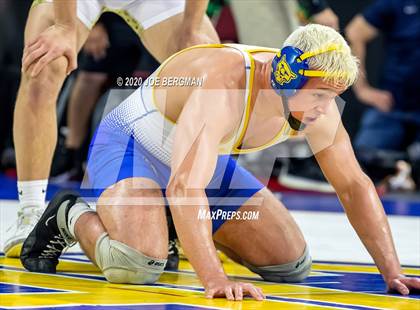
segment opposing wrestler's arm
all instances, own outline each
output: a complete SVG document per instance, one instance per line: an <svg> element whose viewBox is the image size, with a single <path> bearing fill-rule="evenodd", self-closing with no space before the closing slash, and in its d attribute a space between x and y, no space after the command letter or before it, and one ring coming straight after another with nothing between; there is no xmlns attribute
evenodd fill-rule
<svg viewBox="0 0 420 310"><path fill-rule="evenodd" d="M200 44L219 43L219 40L215 40L214 38L211 38L202 32L202 25L203 19L205 15L209 0L186 0L183 20L181 26L179 33L180 37L178 41L178 51L188 47ZM216 38L218 34L214 33L214 37Z"/></svg>
<svg viewBox="0 0 420 310"><path fill-rule="evenodd" d="M178 120L171 162L171 176L166 193L178 236L185 253L206 290L206 297L210 298L214 297L223 296L230 300L242 300L242 294L252 296L257 299L263 299L262 293L251 284L233 282L228 280L217 254L212 237L212 224L209 218L203 219L199 218L199 212L205 213L209 212L209 204L206 196L205 189L211 180L217 163L219 143L229 131L231 125L227 119L229 114L224 103L227 99L222 90L215 101L213 96L205 92L196 91L191 97L184 108Z"/></svg>
<svg viewBox="0 0 420 310"><path fill-rule="evenodd" d="M25 45L22 62L22 71L25 72L29 69L30 73L33 77L37 76L50 62L62 56L66 57L68 61L67 74L77 68L77 20L76 11L77 5L76 0L54 0L54 24L45 30L36 38Z"/></svg>
<svg viewBox="0 0 420 310"><path fill-rule="evenodd" d="M388 221L381 202L379 198L374 185L368 176L363 173L357 161L348 135L341 122L337 108L334 105L330 112L307 134L308 141L313 149L317 160L325 176L335 189L350 222L368 251L374 260L386 283L389 290L395 290L404 295L408 294L410 289L420 289L420 279L404 277L397 255ZM331 139L330 145L321 145L325 139Z"/></svg>
<svg viewBox="0 0 420 310"><path fill-rule="evenodd" d="M77 18L76 13L77 4L77 0L54 0L54 5L55 23L56 25L60 25L66 27L76 30L76 22Z"/></svg>
<svg viewBox="0 0 420 310"><path fill-rule="evenodd" d="M198 31L201 25L202 19L206 12L207 7L209 2L208 0L186 0L184 15L183 23L185 30L189 32Z"/></svg>

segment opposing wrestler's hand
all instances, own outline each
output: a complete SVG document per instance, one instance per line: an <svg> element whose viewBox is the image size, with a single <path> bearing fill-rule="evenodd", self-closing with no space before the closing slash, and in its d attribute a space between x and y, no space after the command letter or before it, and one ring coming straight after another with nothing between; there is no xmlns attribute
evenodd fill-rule
<svg viewBox="0 0 420 310"><path fill-rule="evenodd" d="M386 281L387 283L387 288L388 292L397 292L403 295L407 295L410 294L410 291L414 291L419 292L420 290L420 278L411 277L407 277L403 275L398 276L390 279Z"/></svg>
<svg viewBox="0 0 420 310"><path fill-rule="evenodd" d="M238 282L234 282L227 279L218 279L209 281L205 286L205 297L208 298L225 297L229 300L237 300L235 301L243 300L243 296L250 296L259 301L262 301L265 297L263 293L261 288L255 286L249 283Z"/></svg>
<svg viewBox="0 0 420 310"><path fill-rule="evenodd" d="M24 49L22 64L22 71L25 72L34 64L30 72L32 77L37 76L45 67L48 64L52 61L64 55L68 60L67 74L68 74L77 68L77 37L76 30L58 24L51 26L44 31L35 39L27 44Z"/></svg>
<svg viewBox="0 0 420 310"><path fill-rule="evenodd" d="M86 42L83 48L85 53L90 54L97 61L106 57L107 49L110 45L108 33L104 25L98 22L92 29Z"/></svg>
<svg viewBox="0 0 420 310"><path fill-rule="evenodd" d="M392 94L388 91L383 90L374 88L369 86L365 86L360 88L355 89L355 93L359 100L367 104L375 107L383 112L388 112L391 110L393 103L393 98Z"/></svg>

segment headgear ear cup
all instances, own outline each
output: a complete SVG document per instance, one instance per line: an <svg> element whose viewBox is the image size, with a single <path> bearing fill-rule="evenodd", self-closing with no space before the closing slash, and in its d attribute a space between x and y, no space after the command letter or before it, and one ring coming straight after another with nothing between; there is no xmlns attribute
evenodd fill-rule
<svg viewBox="0 0 420 310"><path fill-rule="evenodd" d="M309 65L306 59L302 61L300 57L303 53L300 49L290 46L286 46L275 56L272 62L271 79L271 83L274 90L280 95L284 95L289 97L294 95L298 89L301 89L305 85L309 78L300 73L309 69Z"/></svg>
<svg viewBox="0 0 420 310"><path fill-rule="evenodd" d="M302 61L300 57L303 53L300 49L290 46L286 46L275 56L272 62L271 79L271 84L276 93L282 97L283 108L286 115L288 115L287 120L292 129L299 131L304 129L305 125L299 120L294 117L290 111L288 105L288 98L296 94L297 90L302 88L308 80L308 78L300 73L310 68L307 60Z"/></svg>

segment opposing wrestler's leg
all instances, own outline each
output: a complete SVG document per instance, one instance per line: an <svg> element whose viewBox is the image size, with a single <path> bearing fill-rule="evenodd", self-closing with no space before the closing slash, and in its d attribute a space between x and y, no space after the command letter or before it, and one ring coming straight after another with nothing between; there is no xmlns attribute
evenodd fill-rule
<svg viewBox="0 0 420 310"><path fill-rule="evenodd" d="M77 240L87 255L103 272L108 281L115 283L130 283L134 284L153 283L158 279L163 270L166 263L168 238L164 200L159 186L152 181L142 178L124 179L103 192L98 202L97 213L90 209L84 201L70 194L61 194L52 201L34 230L25 242L21 258L23 264L29 271L48 272L55 272L56 264L64 246ZM50 251L52 247L56 248L55 254Z"/></svg>
<svg viewBox="0 0 420 310"><path fill-rule="evenodd" d="M299 228L285 207L268 189L264 188L252 197L257 201L262 200L261 205L251 205L247 202L237 210L243 212L260 212L257 220L231 220L224 223L214 235L214 239L218 247L234 260L246 266L252 271L261 275L265 280L277 282L298 282L303 280L310 273L311 261L305 241Z"/></svg>
<svg viewBox="0 0 420 310"><path fill-rule="evenodd" d="M15 232L5 243L5 255L17 257L20 251L21 244L35 224L44 205L46 186L53 154L57 138L56 112L55 108L57 96L66 76L67 60L64 56L50 62L38 76L33 77L27 72L23 73L17 97L14 115L14 142L16 153L16 159L20 204L19 217ZM29 42L54 23L53 3L44 3L32 7L27 21L25 33L25 43ZM77 28L79 49L87 36L89 31L79 20Z"/></svg>
<svg viewBox="0 0 420 310"><path fill-rule="evenodd" d="M37 77L32 77L27 73L23 73L17 99L14 120L14 135L17 161L18 175L20 181L43 179L48 178L50 165L56 141L56 119L55 110L56 100L60 89L66 76L67 59L63 56L50 63ZM25 32L25 43L31 41L47 28L53 24L53 4L49 3L44 3L31 8L29 15ZM79 50L87 36L89 31L79 20L77 24L78 42Z"/></svg>
<svg viewBox="0 0 420 310"><path fill-rule="evenodd" d="M94 107L101 95L104 85L108 78L107 73L82 71L78 73L69 101L67 123L68 121L69 132L66 138L66 147L70 149L77 149L81 147L88 131L88 124L90 116Z"/></svg>

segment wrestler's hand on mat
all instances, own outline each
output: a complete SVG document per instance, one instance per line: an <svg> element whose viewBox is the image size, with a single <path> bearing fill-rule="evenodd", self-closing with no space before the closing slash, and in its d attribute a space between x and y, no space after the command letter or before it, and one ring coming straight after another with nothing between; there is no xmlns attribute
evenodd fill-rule
<svg viewBox="0 0 420 310"><path fill-rule="evenodd" d="M263 293L261 288L255 286L249 283L237 282L231 281L226 278L212 280L207 282L205 286L205 297L208 298L225 297L229 300L234 300L238 301L243 300L243 296L250 296L259 301L262 301L265 297Z"/></svg>
<svg viewBox="0 0 420 310"><path fill-rule="evenodd" d="M360 88L355 89L355 93L359 100L378 109L383 112L388 112L391 110L393 103L393 98L392 94L388 91L377 89L369 86L365 86Z"/></svg>
<svg viewBox="0 0 420 310"><path fill-rule="evenodd" d="M335 29L337 32L339 29L339 20L337 16L330 8L327 8L322 11L321 12L314 15L312 17L313 22L319 24L331 27Z"/></svg>
<svg viewBox="0 0 420 310"><path fill-rule="evenodd" d="M411 277L407 277L403 275L398 276L390 279L386 281L387 283L387 288L388 292L397 292L403 295L407 295L410 294L410 291L414 291L419 292L420 290L420 278Z"/></svg>
<svg viewBox="0 0 420 310"><path fill-rule="evenodd" d="M97 61L106 57L107 49L110 45L108 33L105 27L102 23L97 23L92 29L86 42L83 49L85 53L89 54Z"/></svg>
<svg viewBox="0 0 420 310"><path fill-rule="evenodd" d="M38 75L45 67L48 64L52 61L64 55L68 60L67 74L68 74L77 68L77 50L76 45L77 39L76 30L57 24L48 28L44 31L35 39L27 44L24 49L22 64L22 71L25 72L31 67L31 76L34 77Z"/></svg>

